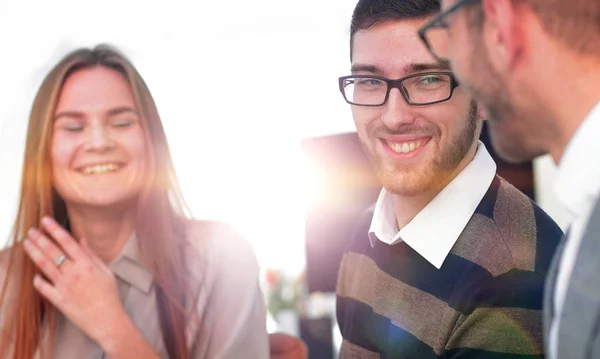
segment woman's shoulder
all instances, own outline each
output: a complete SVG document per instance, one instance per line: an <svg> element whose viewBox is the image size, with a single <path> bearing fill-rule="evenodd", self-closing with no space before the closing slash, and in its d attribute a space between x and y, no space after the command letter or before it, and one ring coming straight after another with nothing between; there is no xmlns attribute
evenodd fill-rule
<svg viewBox="0 0 600 359"><path fill-rule="evenodd" d="M222 221L210 220L189 220L186 225L185 231L186 233L186 242L195 247L203 247L208 246L214 249L222 249L233 245L238 246L250 246L249 242L236 230L230 225Z"/></svg>
<svg viewBox="0 0 600 359"><path fill-rule="evenodd" d="M191 252L210 263L223 264L223 262L235 262L243 265L252 267L256 260L255 254L252 245L236 230L230 225L224 222L211 220L190 220L186 225L186 234L184 243Z"/></svg>
<svg viewBox="0 0 600 359"><path fill-rule="evenodd" d="M192 301L197 312L197 321L193 320L189 331L198 343L205 342L198 346L207 356L214 357L242 357L245 352L251 357L264 357L268 347L266 335L264 310L259 280L259 268L251 244L231 226L223 222L205 220L188 222L186 241L190 249L186 254L187 258L193 257L188 262L194 290L197 290L197 299ZM201 256L189 256L192 249ZM196 259L205 258L198 263Z"/></svg>

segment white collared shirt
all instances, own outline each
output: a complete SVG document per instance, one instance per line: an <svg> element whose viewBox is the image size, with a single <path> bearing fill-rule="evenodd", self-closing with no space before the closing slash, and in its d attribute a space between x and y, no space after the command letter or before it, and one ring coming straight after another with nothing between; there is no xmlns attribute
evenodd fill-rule
<svg viewBox="0 0 600 359"><path fill-rule="evenodd" d="M573 217L568 236L559 264L554 295L554 315L550 331L550 359L557 359L557 353L559 320L561 315L567 290L583 235L592 211L600 193L600 162L591 159L600 153L600 141L596 138L600 132L600 104L599 102L580 125L571 139L560 162L559 169L559 176L555 188L558 199L566 208Z"/></svg>
<svg viewBox="0 0 600 359"><path fill-rule="evenodd" d="M394 206L394 195L384 188L381 192L375 206L374 213L369 232L369 237L372 246L376 239L388 244L393 245L403 241L439 270L444 261L467 224L494 179L496 172L496 165L483 143L479 142L477 150L473 160L430 202L405 226L399 231Z"/></svg>

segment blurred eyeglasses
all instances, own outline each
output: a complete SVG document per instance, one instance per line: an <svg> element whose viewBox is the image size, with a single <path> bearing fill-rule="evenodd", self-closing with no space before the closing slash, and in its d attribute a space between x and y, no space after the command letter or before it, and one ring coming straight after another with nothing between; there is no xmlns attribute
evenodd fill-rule
<svg viewBox="0 0 600 359"><path fill-rule="evenodd" d="M440 13L427 23L420 28L418 32L421 39L423 41L430 52L440 63L449 64L449 45L448 22L448 17L460 9L479 2L481 0L461 0L446 10Z"/></svg>

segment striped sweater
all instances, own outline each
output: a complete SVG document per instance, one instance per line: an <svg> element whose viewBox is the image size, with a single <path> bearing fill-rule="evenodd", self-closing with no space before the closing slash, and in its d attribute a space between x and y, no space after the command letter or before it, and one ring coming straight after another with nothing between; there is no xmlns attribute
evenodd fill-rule
<svg viewBox="0 0 600 359"><path fill-rule="evenodd" d="M544 282L551 259L562 233L553 220L527 197L500 177L496 176L441 268L437 269L403 242L391 246L379 241L369 244L368 233L372 215L372 210L360 221L347 251L342 259L337 286L337 317L343 340L340 358L467 358L490 359L543 358L542 299Z"/></svg>

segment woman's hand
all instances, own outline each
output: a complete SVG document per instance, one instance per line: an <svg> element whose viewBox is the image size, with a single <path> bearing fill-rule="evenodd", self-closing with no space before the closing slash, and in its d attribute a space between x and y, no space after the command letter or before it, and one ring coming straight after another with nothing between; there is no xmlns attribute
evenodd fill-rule
<svg viewBox="0 0 600 359"><path fill-rule="evenodd" d="M34 287L72 322L94 341L106 350L103 344L111 342L112 333L119 332L118 328L128 324L129 319L122 305L118 290L118 285L113 273L89 248L82 237L80 246L72 236L51 218L45 217L41 221L43 230L49 235L44 235L41 231L33 228L29 230L27 238L24 242L24 247L29 256L45 275L48 281L38 274L34 280Z"/></svg>

